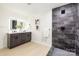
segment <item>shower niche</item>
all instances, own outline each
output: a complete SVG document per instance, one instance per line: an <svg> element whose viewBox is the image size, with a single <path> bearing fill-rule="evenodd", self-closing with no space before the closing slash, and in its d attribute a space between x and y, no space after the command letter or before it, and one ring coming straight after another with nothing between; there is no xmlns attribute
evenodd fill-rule
<svg viewBox="0 0 79 59"><path fill-rule="evenodd" d="M75 3L70 3L72 4L68 4L57 8L52 9L52 46L56 47L57 48L65 50L71 52L76 53L76 55L79 55L79 37L78 39L79 35L79 14L78 16L79 12L79 4Z"/></svg>

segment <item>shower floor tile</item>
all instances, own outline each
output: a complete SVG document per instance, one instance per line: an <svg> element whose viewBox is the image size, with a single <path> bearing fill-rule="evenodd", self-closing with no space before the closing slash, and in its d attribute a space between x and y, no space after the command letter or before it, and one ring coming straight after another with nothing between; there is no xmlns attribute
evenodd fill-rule
<svg viewBox="0 0 79 59"><path fill-rule="evenodd" d="M54 48L54 49L51 48L48 54L48 56L76 56L76 54L71 52L66 51L58 48Z"/></svg>
<svg viewBox="0 0 79 59"><path fill-rule="evenodd" d="M62 49L54 48L53 55L54 56L76 56L76 54L74 53L63 50Z"/></svg>

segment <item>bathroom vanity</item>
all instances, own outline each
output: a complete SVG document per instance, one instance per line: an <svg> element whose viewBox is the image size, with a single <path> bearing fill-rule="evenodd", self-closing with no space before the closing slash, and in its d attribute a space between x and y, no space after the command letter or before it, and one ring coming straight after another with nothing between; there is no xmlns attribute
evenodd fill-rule
<svg viewBox="0 0 79 59"><path fill-rule="evenodd" d="M8 33L7 36L8 41L7 39L8 43L7 46L9 46L7 47L11 49L12 48L20 45L31 41L31 32L21 32L17 33L18 32L14 33Z"/></svg>

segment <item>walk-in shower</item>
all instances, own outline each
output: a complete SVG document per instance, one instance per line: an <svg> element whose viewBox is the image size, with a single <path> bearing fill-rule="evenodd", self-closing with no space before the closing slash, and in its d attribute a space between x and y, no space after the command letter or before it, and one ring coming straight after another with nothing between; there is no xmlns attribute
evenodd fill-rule
<svg viewBox="0 0 79 59"><path fill-rule="evenodd" d="M79 55L79 37L78 39L79 35L79 4L75 3L70 3L72 4L68 4L57 8L52 9L52 45L54 48L58 48L66 51L76 53L74 54ZM53 52L53 47L52 50Z"/></svg>

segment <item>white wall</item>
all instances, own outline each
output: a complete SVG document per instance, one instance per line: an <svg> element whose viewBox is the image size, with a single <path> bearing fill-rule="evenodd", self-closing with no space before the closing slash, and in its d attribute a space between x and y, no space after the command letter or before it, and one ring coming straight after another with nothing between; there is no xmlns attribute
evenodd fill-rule
<svg viewBox="0 0 79 59"><path fill-rule="evenodd" d="M5 20L6 16L5 18L5 15L3 7L0 7L0 48L3 48L4 44L3 42L7 39L4 38L6 37L5 33L7 33L8 29L8 20ZM6 44L6 43L5 42L5 44Z"/></svg>
<svg viewBox="0 0 79 59"><path fill-rule="evenodd" d="M47 12L41 13L37 14L39 13L33 15L32 18L32 41L42 44L49 46L51 46L52 42L52 10L51 9ZM39 29L37 30L36 31L35 24L35 17L38 17L40 21Z"/></svg>

